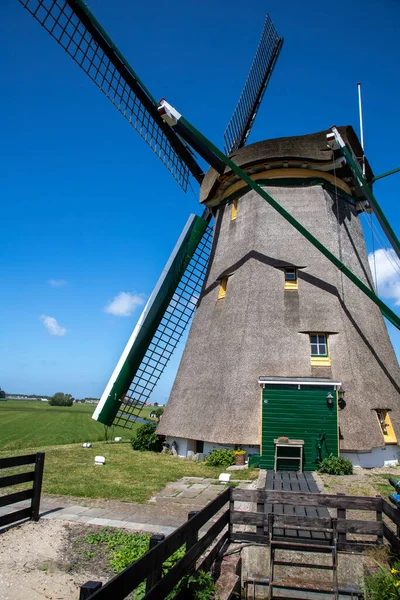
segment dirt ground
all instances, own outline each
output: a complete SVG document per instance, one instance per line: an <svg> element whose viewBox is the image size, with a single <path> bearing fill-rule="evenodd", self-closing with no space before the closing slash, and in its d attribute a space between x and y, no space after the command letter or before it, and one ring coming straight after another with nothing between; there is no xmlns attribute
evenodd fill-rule
<svg viewBox="0 0 400 600"><path fill-rule="evenodd" d="M93 562L89 563L72 555L76 538L81 536L89 530L83 525L55 520L42 520L36 523L29 522L17 527L12 527L0 535L0 600L78 600L80 585L89 580L106 581L110 576L104 564Z"/></svg>

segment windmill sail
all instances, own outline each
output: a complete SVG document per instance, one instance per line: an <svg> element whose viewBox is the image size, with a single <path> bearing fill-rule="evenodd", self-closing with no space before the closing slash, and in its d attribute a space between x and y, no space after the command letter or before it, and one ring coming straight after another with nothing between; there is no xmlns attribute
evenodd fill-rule
<svg viewBox="0 0 400 600"><path fill-rule="evenodd" d="M18 0L64 49L116 107L147 143L172 174L182 188L186 191L190 173L201 183L203 176L202 171L195 161L191 152L175 133L163 122L157 111L157 103L134 71L82 0Z"/></svg>
<svg viewBox="0 0 400 600"><path fill-rule="evenodd" d="M93 415L93 419L97 420L106 425L112 424L130 428L154 389L194 313L207 270L212 238L212 228L204 218L191 215L139 320L127 344Z"/></svg>
<svg viewBox="0 0 400 600"><path fill-rule="evenodd" d="M244 146L254 123L257 113L283 44L283 38L279 37L269 16L267 14L259 44L251 67L237 105L225 131L224 135L225 145L225 154L229 154Z"/></svg>

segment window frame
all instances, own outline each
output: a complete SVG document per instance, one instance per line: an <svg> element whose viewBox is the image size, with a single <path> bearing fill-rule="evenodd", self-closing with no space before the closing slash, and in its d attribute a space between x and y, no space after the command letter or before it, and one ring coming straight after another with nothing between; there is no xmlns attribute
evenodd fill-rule
<svg viewBox="0 0 400 600"><path fill-rule="evenodd" d="M232 200L231 207L231 221L232 221L236 220L237 216L237 209L238 199L236 198Z"/></svg>
<svg viewBox="0 0 400 600"><path fill-rule="evenodd" d="M313 332L309 334L310 361L312 366L331 366L331 361L329 345L329 336L327 333L317 332ZM325 344L326 353L319 353L319 346ZM317 344L318 354L313 354L312 347ZM312 337L317 337L317 342L312 342ZM323 337L325 341L323 343L318 339Z"/></svg>
<svg viewBox="0 0 400 600"><path fill-rule="evenodd" d="M297 267L285 267L284 270L284 289L287 290L297 290L298 288L298 271ZM294 279L290 280L286 279L288 270L289 271L294 271Z"/></svg>
<svg viewBox="0 0 400 600"><path fill-rule="evenodd" d="M375 409L375 413L377 418L381 433L382 433L385 444L397 444L397 438L394 432L393 426L390 417L388 409Z"/></svg>
<svg viewBox="0 0 400 600"><path fill-rule="evenodd" d="M229 276L225 276L220 279L220 285L218 295L218 300L220 300L226 297L227 284Z"/></svg>

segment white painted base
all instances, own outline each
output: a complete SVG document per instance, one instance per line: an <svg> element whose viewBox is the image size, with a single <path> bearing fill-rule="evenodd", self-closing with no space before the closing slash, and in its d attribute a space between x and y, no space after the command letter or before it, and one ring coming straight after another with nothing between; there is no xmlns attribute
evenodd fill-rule
<svg viewBox="0 0 400 600"><path fill-rule="evenodd" d="M171 446L172 442L175 441L178 447L178 456L186 458L188 452L195 452L195 440L188 439L184 438L176 438L167 436L166 441ZM204 442L204 446L203 453L206 456L210 454L214 449L224 449L233 450L235 445L228 445L212 443L208 442ZM247 457L251 455L251 454L260 453L260 447L257 445L249 445L247 446L241 446L246 452Z"/></svg>
<svg viewBox="0 0 400 600"><path fill-rule="evenodd" d="M391 467L399 465L400 453L400 447L397 445L388 445L377 448L373 448L371 451L365 452L352 452L342 451L341 456L350 460L355 467L361 467L367 469L378 467Z"/></svg>

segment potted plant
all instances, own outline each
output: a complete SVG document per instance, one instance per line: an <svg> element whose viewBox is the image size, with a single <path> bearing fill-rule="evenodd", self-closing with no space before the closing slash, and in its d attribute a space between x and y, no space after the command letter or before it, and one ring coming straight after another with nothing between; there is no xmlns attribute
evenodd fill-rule
<svg viewBox="0 0 400 600"><path fill-rule="evenodd" d="M245 463L245 450L240 447L235 447L234 451L233 452L235 459L235 464L238 465L244 465Z"/></svg>

